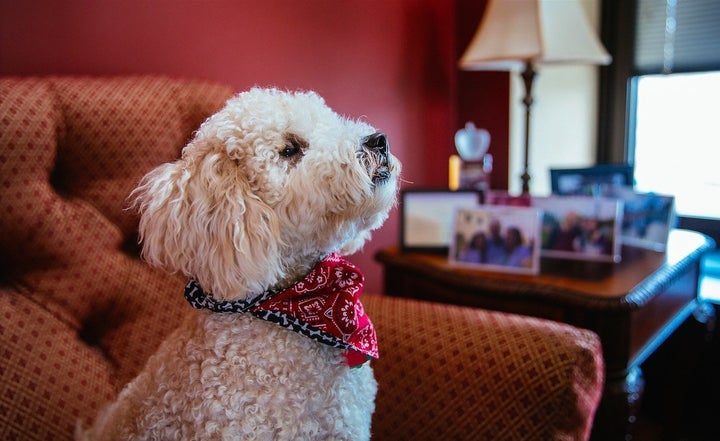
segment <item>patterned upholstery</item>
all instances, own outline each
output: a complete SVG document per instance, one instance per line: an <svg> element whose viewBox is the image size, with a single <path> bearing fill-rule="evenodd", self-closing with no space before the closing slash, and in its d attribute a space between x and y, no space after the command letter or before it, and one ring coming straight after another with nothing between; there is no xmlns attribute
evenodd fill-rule
<svg viewBox="0 0 720 441"><path fill-rule="evenodd" d="M497 312L378 296L366 296L363 305L376 326L380 345L380 359L373 364L379 387L373 430L375 440L579 440L588 438L603 382L603 365L598 337L592 332L553 322Z"/></svg>
<svg viewBox="0 0 720 441"><path fill-rule="evenodd" d="M118 78L3 78L0 84L0 324L0 439L70 439L77 417L91 418L138 370L185 310L181 280L149 268L136 257L136 216L126 208L128 195L143 174L160 163L175 159L195 129L231 95L230 89L220 85L149 77Z"/></svg>
<svg viewBox="0 0 720 441"><path fill-rule="evenodd" d="M183 279L151 269L137 258L136 215L126 208L127 196L143 174L160 163L174 159L198 125L230 96L232 90L222 85L158 77L51 77L43 78L0 78L0 347L0 440L68 440L79 418L89 419L136 374L165 335L191 310L182 299ZM364 301L380 337L381 358L374 367L381 386L373 428L375 439L584 439L590 426L601 389L602 376L599 343L594 334L553 323L516 316L367 295Z"/></svg>

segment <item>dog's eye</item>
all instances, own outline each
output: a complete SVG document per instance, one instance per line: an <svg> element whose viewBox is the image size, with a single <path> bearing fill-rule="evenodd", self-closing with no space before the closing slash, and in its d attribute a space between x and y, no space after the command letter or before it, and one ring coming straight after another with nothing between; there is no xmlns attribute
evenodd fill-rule
<svg viewBox="0 0 720 441"><path fill-rule="evenodd" d="M287 136L285 145L279 153L282 157L291 158L303 153L304 149L307 148L307 142L301 138L294 134Z"/></svg>
<svg viewBox="0 0 720 441"><path fill-rule="evenodd" d="M293 143L289 143L280 151L280 155L284 157L290 157L294 156L298 154L302 151L301 147L297 144Z"/></svg>

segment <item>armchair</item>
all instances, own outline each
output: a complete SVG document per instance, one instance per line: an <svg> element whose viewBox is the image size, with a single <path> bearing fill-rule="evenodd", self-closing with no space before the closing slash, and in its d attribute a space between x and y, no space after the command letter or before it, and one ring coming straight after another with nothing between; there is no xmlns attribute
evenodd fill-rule
<svg viewBox="0 0 720 441"><path fill-rule="evenodd" d="M101 78L82 77L0 78L0 378L0 440L69 440L78 419L90 419L135 375L162 340L190 309L181 297L184 279L152 269L139 259L136 233L137 215L125 209L126 198L141 176L158 164L175 159L195 128L232 94L228 87L211 83L160 77L137 76ZM377 328L382 352L374 367L379 386L372 431L376 440L437 440L441 439L496 440L586 440L602 390L603 364L599 339L592 332L553 322L502 313L365 294L364 303Z"/></svg>

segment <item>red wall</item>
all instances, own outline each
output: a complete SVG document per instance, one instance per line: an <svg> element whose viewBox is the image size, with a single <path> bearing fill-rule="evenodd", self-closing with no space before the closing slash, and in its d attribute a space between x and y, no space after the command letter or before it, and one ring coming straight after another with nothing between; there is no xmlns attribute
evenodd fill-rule
<svg viewBox="0 0 720 441"><path fill-rule="evenodd" d="M503 165L499 149L507 150L507 111L494 100L507 101L506 77L486 83L487 74L464 74L460 81L472 91L458 94L457 60L459 48L455 14L472 4L467 0L450 1L442 0L152 0L0 0L0 75L88 74L97 75L146 73L206 79L227 83L239 91L255 85L317 90L338 113L362 118L389 134L392 150L403 161L405 186L445 186L447 181L447 158L453 151L452 138L455 130L470 119L491 130L493 137L491 149L499 166ZM398 222L396 211L361 254L352 257L366 272L368 293L381 291L381 271L371 258L377 249L397 242ZM476 26L480 16L459 20L465 28Z"/></svg>

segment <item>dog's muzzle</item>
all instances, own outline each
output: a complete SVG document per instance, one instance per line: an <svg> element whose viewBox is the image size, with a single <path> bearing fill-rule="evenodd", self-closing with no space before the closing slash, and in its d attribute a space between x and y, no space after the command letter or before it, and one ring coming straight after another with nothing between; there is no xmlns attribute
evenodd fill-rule
<svg viewBox="0 0 720 441"><path fill-rule="evenodd" d="M389 164L389 145L385 134L378 132L365 137L361 141L361 150L359 154L361 160L365 166L374 185L381 185L388 181L391 176Z"/></svg>

